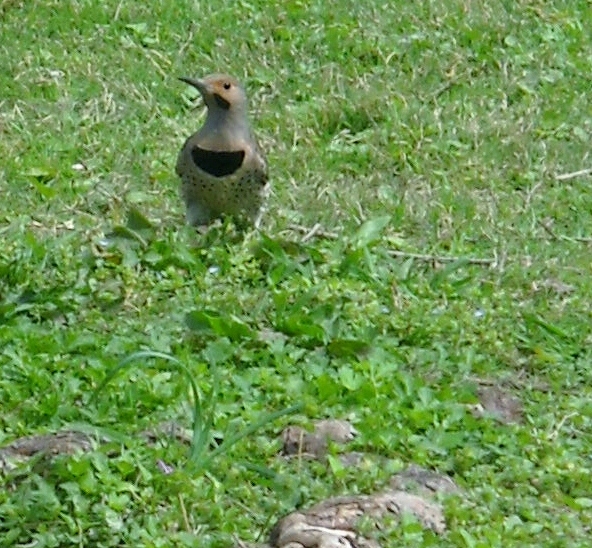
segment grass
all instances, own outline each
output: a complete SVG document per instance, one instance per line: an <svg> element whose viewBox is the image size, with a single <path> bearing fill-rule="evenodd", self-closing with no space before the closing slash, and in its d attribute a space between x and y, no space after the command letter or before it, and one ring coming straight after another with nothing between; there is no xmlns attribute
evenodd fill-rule
<svg viewBox="0 0 592 548"><path fill-rule="evenodd" d="M392 472L412 462L451 474L465 495L445 503L449 532L441 539L409 522L391 532L388 542L411 546L587 546L592 518L591 448L590 251L592 200L589 174L560 179L556 176L590 168L592 40L585 23L592 16L589 2L352 2L249 3L34 1L1 2L0 182L4 204L0 212L0 443L81 423L124 435L124 443L32 465L4 478L0 501L0 546L229 546L235 536L255 540L281 515L332 494L365 491L384 485ZM189 90L174 78L220 71L234 73L247 83L255 127L268 154L274 191L262 232L237 243L223 227L209 232L206 246L184 223L173 164L184 138L201 124ZM346 471L313 463L300 466L276 458L280 428L294 420L306 425L321 417L350 418L361 433L354 448L389 458L390 466ZM191 466L186 449L173 441L149 447L137 432L171 417L191 428L193 404L187 379L152 358L119 373L94 400L92 395L115 367L136 352L163 353L176 359L196 380L216 445L235 438L201 470ZM488 380L521 397L525 421L511 426L471 416L478 380ZM293 224L311 228L317 223L338 237L302 241ZM391 250L459 258L449 263L391 256ZM250 426L300 404L298 415ZM467 258L494 258L492 266L472 264ZM176 469L168 476L158 469L159 458Z"/></svg>

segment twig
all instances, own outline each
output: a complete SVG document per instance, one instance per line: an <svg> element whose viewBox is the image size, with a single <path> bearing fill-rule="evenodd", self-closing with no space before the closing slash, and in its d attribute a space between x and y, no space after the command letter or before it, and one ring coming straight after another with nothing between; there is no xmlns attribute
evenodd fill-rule
<svg viewBox="0 0 592 548"><path fill-rule="evenodd" d="M551 223L547 221L539 220L538 223L553 239L557 240L561 239L560 236L555 233L551 227Z"/></svg>
<svg viewBox="0 0 592 548"><path fill-rule="evenodd" d="M542 182L538 182L529 190L524 200L524 206L525 208L529 206L532 199L536 191L542 186Z"/></svg>
<svg viewBox="0 0 592 548"><path fill-rule="evenodd" d="M177 55L180 57L184 54L186 49L193 43L195 25L192 21L189 31L187 40L185 42L181 47Z"/></svg>
<svg viewBox="0 0 592 548"><path fill-rule="evenodd" d="M482 265L489 265L498 263L495 258L478 258L451 256L443 256L426 254L422 254L397 250L389 250L388 254L393 257L411 258L428 262L449 262L464 261L469 264ZM287 227L290 229L305 234L301 241L304 242L309 240L314 237L320 237L333 240L339 238L339 234L332 232L324 231L318 222L310 229L300 225L292 224Z"/></svg>
<svg viewBox="0 0 592 548"><path fill-rule="evenodd" d="M442 85L430 94L430 95L432 99L436 99L438 98L447 91L451 89L453 86L457 84L457 80L456 79L452 79Z"/></svg>
<svg viewBox="0 0 592 548"><path fill-rule="evenodd" d="M243 542L236 534L233 534L233 537L237 547L240 548L248 548L248 545Z"/></svg>
<svg viewBox="0 0 592 548"><path fill-rule="evenodd" d="M289 229L305 234L303 241L310 239L315 236L334 240L339 238L339 234L332 232L325 231L319 223L316 223L312 229L300 225L292 224L288 226Z"/></svg>
<svg viewBox="0 0 592 548"><path fill-rule="evenodd" d="M469 264L482 265L489 265L497 263L495 258L478 258L454 256L443 256L427 254L422 254L397 250L389 250L388 254L393 257L410 258L428 262L449 262L464 261Z"/></svg>
<svg viewBox="0 0 592 548"><path fill-rule="evenodd" d="M578 177L582 175L585 175L592 174L592 168L586 168L574 172L556 175L556 180L561 181L569 180Z"/></svg>
<svg viewBox="0 0 592 548"><path fill-rule="evenodd" d="M184 522L187 532L191 532L191 526L189 522L188 516L184 503L183 499L181 494L178 494L178 498L180 505L183 518Z"/></svg>
<svg viewBox="0 0 592 548"><path fill-rule="evenodd" d="M113 17L113 21L117 21L119 18L119 17L123 2L123 0L121 0L117 6Z"/></svg>
<svg viewBox="0 0 592 548"><path fill-rule="evenodd" d="M235 504L244 510L246 514L251 516L254 520L256 518L256 514L246 505L240 501L235 499L233 504Z"/></svg>
<svg viewBox="0 0 592 548"><path fill-rule="evenodd" d="M156 50L152 50L144 49L144 54L152 64L160 75L161 75L164 81L170 76L159 64L154 58L153 55L160 58L162 60L164 56L156 54Z"/></svg>
<svg viewBox="0 0 592 548"><path fill-rule="evenodd" d="M320 224L321 223L315 223L315 225L311 228L309 232L308 232L302 237L301 242L304 243L314 237L317 232L322 228Z"/></svg>
<svg viewBox="0 0 592 548"><path fill-rule="evenodd" d="M569 236L555 233L548 222L540 221L538 223L553 239L567 241L585 243L592 243L592 237L587 237Z"/></svg>
<svg viewBox="0 0 592 548"><path fill-rule="evenodd" d="M561 419L556 427L552 432L548 434L547 439L550 441L554 441L558 436L560 431L568 420L578 415L578 412L573 412L566 415Z"/></svg>

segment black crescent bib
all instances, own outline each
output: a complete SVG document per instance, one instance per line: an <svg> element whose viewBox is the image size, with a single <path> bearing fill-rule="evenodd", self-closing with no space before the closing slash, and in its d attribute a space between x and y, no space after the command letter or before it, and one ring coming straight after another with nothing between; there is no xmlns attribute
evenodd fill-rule
<svg viewBox="0 0 592 548"><path fill-rule="evenodd" d="M229 151L211 151L194 146L191 151L191 157L196 166L205 172L216 177L222 177L230 175L236 172L242 165L245 155L245 150Z"/></svg>

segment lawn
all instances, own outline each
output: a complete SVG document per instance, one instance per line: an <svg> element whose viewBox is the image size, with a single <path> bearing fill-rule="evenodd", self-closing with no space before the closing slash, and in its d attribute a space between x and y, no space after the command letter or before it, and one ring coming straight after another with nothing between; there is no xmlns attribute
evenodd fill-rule
<svg viewBox="0 0 592 548"><path fill-rule="evenodd" d="M0 188L4 204L0 212L0 447L24 437L77 428L93 433L92 450L27 460L0 471L0 546L232 547L237 538L262 541L280 516L333 495L374 491L410 462L451 476L463 494L442 499L448 530L441 537L408 519L381 534L385 546L589 546L592 533L592 275L592 105L590 98L592 5L583 0L372 2L368 0L253 2L5 0L0 3ZM268 159L273 192L260 230L240 238L228 221L202 236L186 226L174 164L183 140L200 126L204 111L193 90L176 79L223 71L238 76L248 88L252 121ZM343 450L331 444L328 464L279 458L281 429L330 417L350 420L359 432L351 447L369 456L362 467L340 467L332 457ZM516 421L474 413L483 386L498 389L521 404ZM192 446L164 435L154 444L140 433L170 419L191 431Z"/></svg>

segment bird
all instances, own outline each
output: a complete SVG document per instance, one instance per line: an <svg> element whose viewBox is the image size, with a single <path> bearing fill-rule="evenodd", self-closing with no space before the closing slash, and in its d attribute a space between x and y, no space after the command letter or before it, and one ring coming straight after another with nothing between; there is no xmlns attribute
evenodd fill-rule
<svg viewBox="0 0 592 548"><path fill-rule="evenodd" d="M270 188L266 158L251 128L248 117L248 103L245 87L235 78L226 74L213 74L200 79L184 77L178 79L198 89L207 109L204 125L186 140L178 156L176 171L181 180L181 194L186 206L186 222L193 226L206 226L222 216L232 216L239 227L248 224L259 227Z"/></svg>

